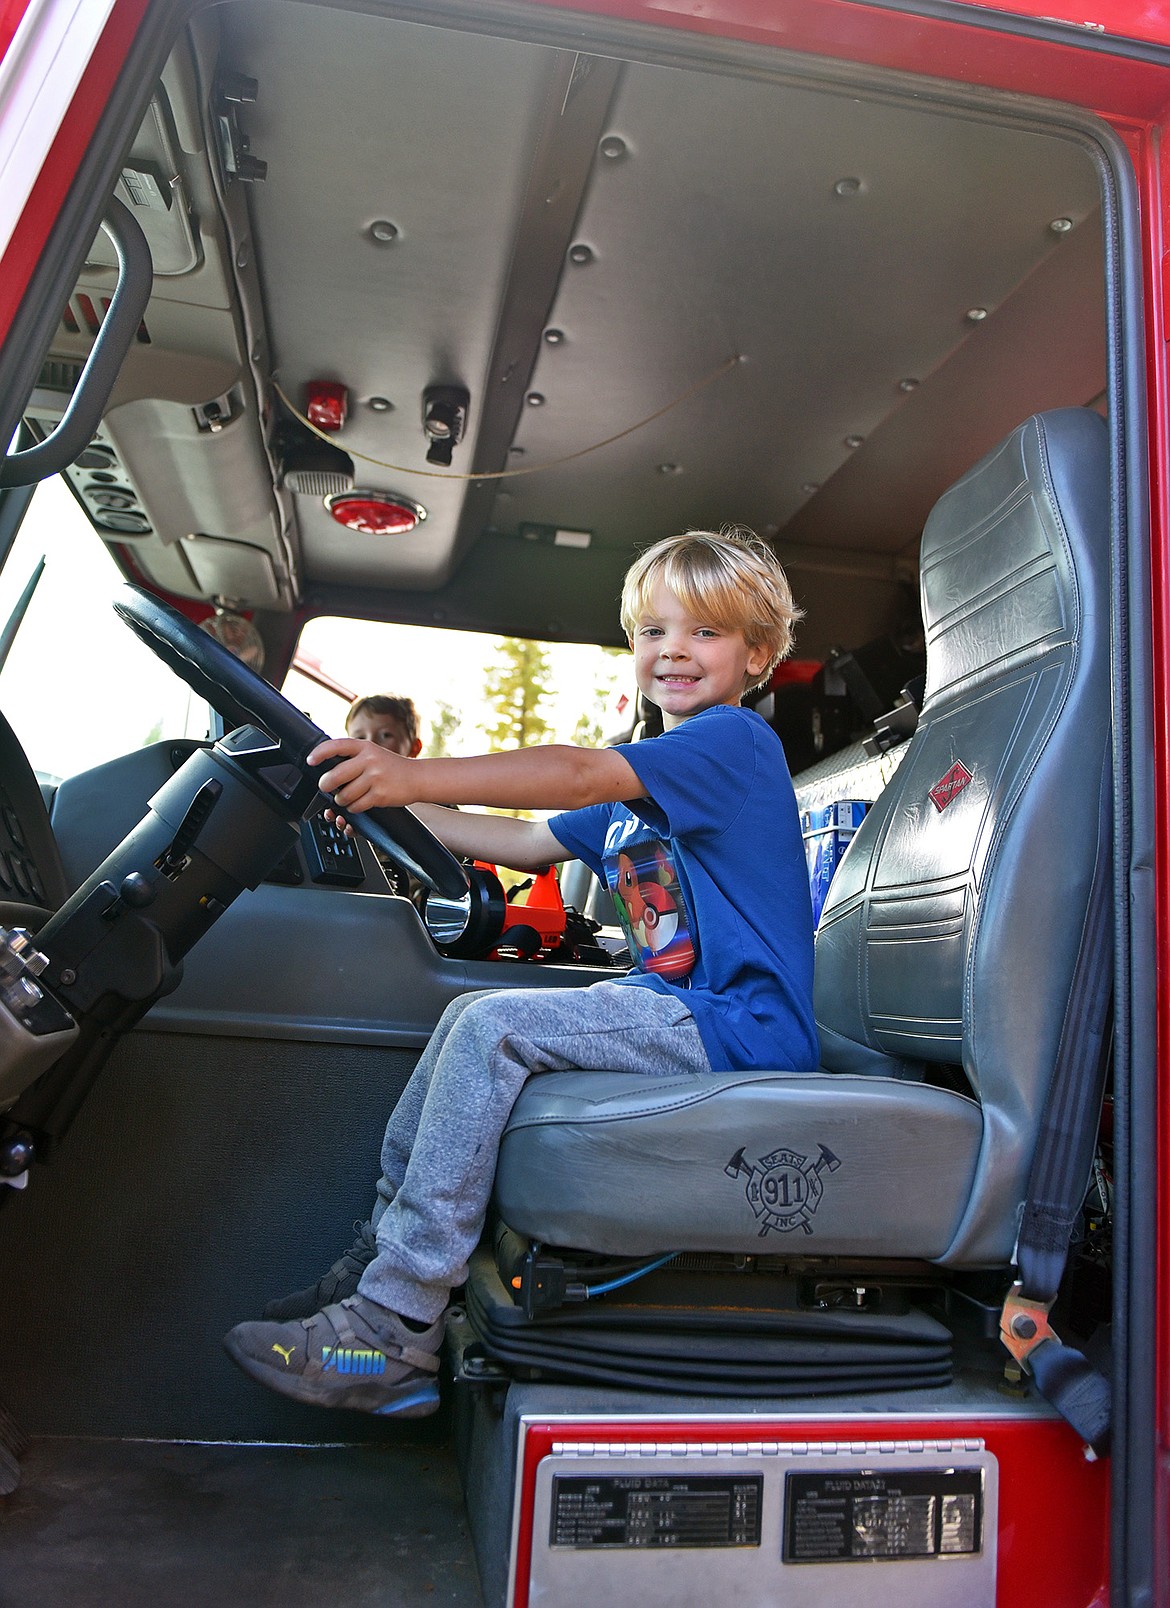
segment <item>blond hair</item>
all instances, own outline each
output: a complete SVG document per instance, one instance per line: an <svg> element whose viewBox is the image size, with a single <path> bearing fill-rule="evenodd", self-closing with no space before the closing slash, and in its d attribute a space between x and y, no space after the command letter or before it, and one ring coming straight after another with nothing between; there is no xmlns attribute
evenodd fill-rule
<svg viewBox="0 0 1170 1608"><path fill-rule="evenodd" d="M777 664L793 650L793 627L803 614L794 601L788 579L774 553L760 537L744 527L725 527L720 533L695 529L657 542L638 556L625 576L621 601L621 624L631 642L639 619L649 612L651 592L660 580L689 613L721 629L740 631L749 648L765 647L770 655L765 671L744 690L767 683Z"/></svg>

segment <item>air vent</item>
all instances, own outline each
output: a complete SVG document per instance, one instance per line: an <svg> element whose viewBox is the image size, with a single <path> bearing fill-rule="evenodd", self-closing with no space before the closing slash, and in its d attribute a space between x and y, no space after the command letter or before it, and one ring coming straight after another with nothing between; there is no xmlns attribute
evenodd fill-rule
<svg viewBox="0 0 1170 1608"><path fill-rule="evenodd" d="M61 328L65 334L74 336L85 333L96 337L110 305L110 297L100 297L97 303L85 292L75 292L67 304L63 314ZM139 344L151 344L151 338L144 320L136 331L136 339Z"/></svg>
<svg viewBox="0 0 1170 1608"><path fill-rule="evenodd" d="M151 528L145 517L138 510L126 511L114 511L101 508L94 511L94 522L99 530L114 534L129 536L151 535Z"/></svg>
<svg viewBox="0 0 1170 1608"><path fill-rule="evenodd" d="M66 394L71 394L79 381L82 370L79 364L49 359L42 367L38 380L38 388Z"/></svg>
<svg viewBox="0 0 1170 1608"><path fill-rule="evenodd" d="M99 435L83 448L64 472L64 476L95 528L108 538L126 539L152 536L153 530L149 517L141 506L137 491L112 444ZM62 383L52 388L68 392L79 371L79 365L56 363L45 365ZM46 438L59 423L58 416L27 416L27 421L41 440ZM47 387L51 378L42 373L41 386Z"/></svg>

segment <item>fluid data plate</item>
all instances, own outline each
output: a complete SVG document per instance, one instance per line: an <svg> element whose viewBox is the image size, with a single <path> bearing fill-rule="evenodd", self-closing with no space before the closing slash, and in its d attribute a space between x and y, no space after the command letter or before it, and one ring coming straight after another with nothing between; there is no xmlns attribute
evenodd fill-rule
<svg viewBox="0 0 1170 1608"><path fill-rule="evenodd" d="M862 1601L871 1608L994 1608L996 1571L997 1464L980 1439L784 1444L783 1442L555 1443L536 1469L528 1603L546 1608L571 1608L586 1601L613 1608L678 1608L681 1603L734 1601L735 1608L836 1608Z"/></svg>

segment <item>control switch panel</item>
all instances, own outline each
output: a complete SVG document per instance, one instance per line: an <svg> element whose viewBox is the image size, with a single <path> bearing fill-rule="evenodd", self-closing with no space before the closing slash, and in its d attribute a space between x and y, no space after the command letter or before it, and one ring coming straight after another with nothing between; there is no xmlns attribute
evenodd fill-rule
<svg viewBox="0 0 1170 1608"><path fill-rule="evenodd" d="M316 813L301 823L301 839L311 881L320 885L356 888L365 882L365 870L357 843L325 818L324 813Z"/></svg>

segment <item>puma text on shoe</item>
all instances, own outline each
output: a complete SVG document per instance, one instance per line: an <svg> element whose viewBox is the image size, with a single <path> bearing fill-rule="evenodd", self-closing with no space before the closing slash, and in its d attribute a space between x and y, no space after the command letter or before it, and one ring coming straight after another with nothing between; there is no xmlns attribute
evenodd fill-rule
<svg viewBox="0 0 1170 1608"><path fill-rule="evenodd" d="M438 1353L445 1330L442 1317L421 1333L412 1332L395 1314L360 1296L352 1296L308 1317L281 1323L266 1321L240 1323L223 1340L229 1355L249 1376L281 1394L309 1404L406 1417L426 1416L438 1409Z"/></svg>

